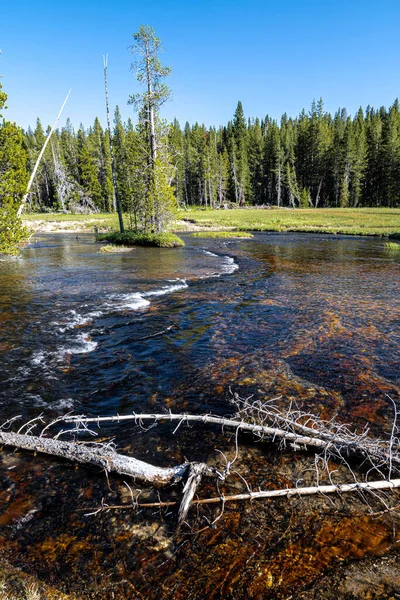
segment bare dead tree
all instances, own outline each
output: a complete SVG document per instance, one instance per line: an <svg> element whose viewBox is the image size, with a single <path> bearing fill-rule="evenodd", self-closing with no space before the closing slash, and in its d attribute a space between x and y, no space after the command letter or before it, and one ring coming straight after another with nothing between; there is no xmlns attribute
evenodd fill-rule
<svg viewBox="0 0 400 600"><path fill-rule="evenodd" d="M112 178L114 190L115 200L115 206L117 210L118 214L120 230L122 234L124 231L124 227L121 203L119 193L117 181L115 159L113 147L112 136L110 121L109 101L108 96L107 67L108 69L108 54L103 56L104 78L105 93L106 103L107 123L109 135L109 141L111 161L112 174Z"/></svg>
<svg viewBox="0 0 400 600"><path fill-rule="evenodd" d="M63 103L55 121L48 135L47 136L42 148L36 161L34 168L32 172L28 183L27 190L24 196L17 212L17 216L20 217L25 205L38 168L42 158L52 134L61 116L63 110L66 104L70 94L71 90L70 89Z"/></svg>
<svg viewBox="0 0 400 600"><path fill-rule="evenodd" d="M57 196L61 204L63 212L67 212L67 204L73 193L75 186L74 182L69 179L65 168L60 158L59 154L54 146L52 141L51 146L53 158L54 170L54 175L57 193Z"/></svg>

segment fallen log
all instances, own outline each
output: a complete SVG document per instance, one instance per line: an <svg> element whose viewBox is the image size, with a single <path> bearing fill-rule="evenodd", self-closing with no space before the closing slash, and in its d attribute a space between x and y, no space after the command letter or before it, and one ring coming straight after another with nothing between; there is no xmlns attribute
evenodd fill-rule
<svg viewBox="0 0 400 600"><path fill-rule="evenodd" d="M191 505L240 500L249 500L283 496L339 493L368 490L386 490L400 487L400 479L391 479L392 467L400 464L397 417L396 411L389 443L352 432L342 425L334 425L335 429L327 431L325 423L312 416L313 428L298 422L295 412L293 417L278 418L284 424L280 427L257 423L255 419L265 417L267 412L261 407L263 415L258 407L245 406L245 410L231 418L203 415L160 413L144 413L106 417L64 416L43 428L40 436L8 432L0 429L0 444L47 454L101 468L106 472L119 474L155 486L160 486L185 481L179 512L179 523L184 521ZM281 446L290 445L294 450L312 447L322 451L321 459L332 485L319 485L318 465L315 461L317 485L313 487L254 492L199 501L193 499L202 477L207 474L225 481L235 460L229 462L221 472L204 463L188 462L172 467L160 467L117 453L113 444L80 443L58 440L59 434L88 432L96 435L86 427L90 423L97 423L133 421L142 426L144 422L177 421L174 433L182 424L196 422L217 425L224 428L251 432L260 438L265 438L269 441L279 441ZM368 461L382 477L378 482L359 482L345 458L351 455L357 455ZM352 484L333 484L327 460L331 457L338 459L344 463L355 479ZM42 435L52 426L61 421L75 425L75 429L59 432L55 438L47 438ZM43 418L39 417L24 425L31 431ZM175 504L158 502L141 506L167 506ZM259 411L255 413L247 412L254 408ZM276 419L276 413L266 415ZM306 429L310 435L304 435ZM302 431L296 431L298 426Z"/></svg>
<svg viewBox="0 0 400 600"><path fill-rule="evenodd" d="M117 453L111 444L84 444L10 432L0 431L0 444L12 447L55 456L75 462L100 468L108 473L113 473L130 477L141 482L161 486L179 482L186 476L190 469L191 463L187 462L173 467L158 467L131 457Z"/></svg>
<svg viewBox="0 0 400 600"><path fill-rule="evenodd" d="M393 447L381 445L380 441L362 436L353 435L347 439L342 435L335 436L331 434L329 439L320 438L318 429L307 428L311 435L303 435L290 430L264 424L250 423L236 417L232 419L210 415L202 415L163 413L135 413L130 415L120 415L104 417L66 416L63 420L67 423L81 424L85 426L91 423L97 424L99 427L101 423L118 423L128 421L133 421L139 424L145 421L178 421L178 425L175 430L176 431L180 425L195 422L206 424L215 424L224 428L250 432L261 438L266 438L271 441L278 441L282 443L291 445L295 450L310 447L337 454L342 458L344 454L348 456L355 455L360 455L375 467L375 461L391 464L400 470L400 457Z"/></svg>
<svg viewBox="0 0 400 600"><path fill-rule="evenodd" d="M186 479L178 515L179 524L185 519L194 495L203 475L216 476L216 471L204 463L196 462L186 462L173 467L158 467L131 457L117 453L112 444L78 443L11 432L0 431L0 444L20 449L47 454L83 464L101 468L106 472L130 477L137 481L157 487L178 483Z"/></svg>

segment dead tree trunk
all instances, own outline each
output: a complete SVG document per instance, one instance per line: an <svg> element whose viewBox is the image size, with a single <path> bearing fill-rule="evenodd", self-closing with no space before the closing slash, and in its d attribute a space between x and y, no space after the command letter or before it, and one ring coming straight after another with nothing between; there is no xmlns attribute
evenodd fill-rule
<svg viewBox="0 0 400 600"><path fill-rule="evenodd" d="M131 477L145 483L161 486L181 481L189 470L190 463L186 463L173 467L165 468L157 467L142 461L117 453L112 445L86 444L81 444L36 436L0 431L0 444L55 456L79 463L101 468L107 472Z"/></svg>
<svg viewBox="0 0 400 600"><path fill-rule="evenodd" d="M108 473L113 473L130 477L137 481L159 487L178 483L186 479L178 515L178 523L184 522L194 495L203 475L216 476L216 471L204 463L194 462L188 462L172 467L158 467L131 457L117 453L112 445L96 444L81 444L19 433L5 432L0 430L0 444L20 449L43 453L76 462L100 468Z"/></svg>
<svg viewBox="0 0 400 600"><path fill-rule="evenodd" d="M122 211L120 199L117 182L115 160L112 139L112 135L110 121L109 103L108 96L107 71L108 63L108 54L103 58L104 74L104 78L105 92L106 102L107 122L109 137L109 143L111 160L112 178L114 190L115 199L115 203L118 215L119 220L120 232L123 233L124 231L124 227Z"/></svg>
<svg viewBox="0 0 400 600"><path fill-rule="evenodd" d="M71 92L70 89L54 123L46 139L39 155L37 159L33 170L28 183L27 190L24 196L17 212L17 216L20 217L25 205L33 182L39 165L49 141L54 130L56 126L67 101Z"/></svg>

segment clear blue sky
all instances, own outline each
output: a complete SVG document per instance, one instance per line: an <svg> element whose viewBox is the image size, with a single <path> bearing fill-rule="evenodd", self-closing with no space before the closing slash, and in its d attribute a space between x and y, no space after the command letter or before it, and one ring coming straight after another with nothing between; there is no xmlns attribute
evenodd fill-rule
<svg viewBox="0 0 400 600"><path fill-rule="evenodd" d="M294 117L315 98L323 97L326 110L333 112L343 105L353 114L360 105L389 106L400 93L400 1L288 0L282 3L269 0L205 0L201 1L119 0L74 0L55 2L40 0L0 0L0 71L4 90L9 95L7 117L23 126L34 125L38 115L45 125L52 123L69 88L72 92L61 123L69 116L77 128L80 122L89 127L96 116L105 122L102 57L105 52L109 54L109 89L111 106L119 105L124 119L133 116L133 109L127 105L128 96L139 89L130 70L131 57L127 48L132 42L132 35L142 23L152 25L163 43L162 61L173 69L168 82L173 92L173 101L163 107L162 115L171 121L175 115L181 123L198 121L207 125L225 124L232 116L238 100L242 101L246 117L270 115L278 119L284 111Z"/></svg>

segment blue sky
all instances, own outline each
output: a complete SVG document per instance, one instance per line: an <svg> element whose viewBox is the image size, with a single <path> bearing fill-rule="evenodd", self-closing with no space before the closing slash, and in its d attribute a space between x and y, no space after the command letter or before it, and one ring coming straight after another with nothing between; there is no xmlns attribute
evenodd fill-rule
<svg viewBox="0 0 400 600"><path fill-rule="evenodd" d="M163 43L162 61L173 69L168 81L173 93L173 101L163 107L162 115L170 121L176 116L181 123L198 121L207 125L225 124L233 115L238 99L242 101L246 117L270 115L278 119L284 111L294 117L315 98L323 97L326 110L333 112L340 106L345 106L352 115L360 107L390 105L400 93L400 3L395 1L289 0L285 2L226 0L185 1L136 0L122 1L86 0L55 3L42 0L0 0L0 71L3 87L9 96L7 117L23 126L34 125L38 116L45 125L52 123L69 88L72 92L60 124L69 116L76 127L82 122L89 127L97 115L105 123L102 55L109 54L109 89L111 106L119 105L124 119L134 115L132 107L127 106L128 96L139 89L130 69L131 57L128 47L132 42L132 35L142 23L152 25Z"/></svg>

